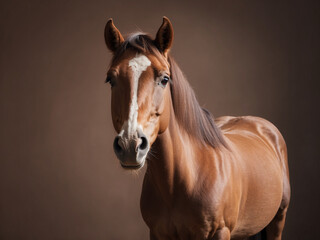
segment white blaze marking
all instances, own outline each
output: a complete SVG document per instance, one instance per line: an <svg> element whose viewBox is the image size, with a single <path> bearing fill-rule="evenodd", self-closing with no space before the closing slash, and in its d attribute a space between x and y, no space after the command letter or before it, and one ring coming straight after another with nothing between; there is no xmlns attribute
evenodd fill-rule
<svg viewBox="0 0 320 240"><path fill-rule="evenodd" d="M134 82L133 87L133 96L131 100L129 112L129 117L127 121L124 124L122 128L128 135L129 136L133 135L136 131L138 126L137 118L138 120L138 103L137 99L138 87L139 79L143 71L144 72L147 68L147 67L151 65L150 61L146 56L141 54L137 54L134 58L129 61L129 66L131 69L133 73L133 78ZM123 131L121 131L121 132L123 135Z"/></svg>

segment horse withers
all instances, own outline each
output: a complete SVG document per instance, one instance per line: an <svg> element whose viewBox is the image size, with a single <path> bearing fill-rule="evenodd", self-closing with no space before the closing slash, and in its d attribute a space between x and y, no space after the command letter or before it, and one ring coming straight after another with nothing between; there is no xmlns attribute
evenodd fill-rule
<svg viewBox="0 0 320 240"><path fill-rule="evenodd" d="M147 168L143 184L140 207L143 218L150 230L150 240L168 239L176 240L193 239L217 239L221 240L254 238L258 233L263 239L274 240L281 239L290 198L290 188L286 145L282 136L276 127L265 119L250 116L242 117L221 117L215 120L211 114L200 106L192 89L178 66L169 53L173 40L173 28L168 18L164 17L163 22L154 39L143 33L130 34L125 40L110 18L105 28L105 39L107 47L112 51L113 56L106 80L112 87L111 107L113 124L118 134L114 141L113 147L122 167L126 169L141 169L147 161Z"/></svg>

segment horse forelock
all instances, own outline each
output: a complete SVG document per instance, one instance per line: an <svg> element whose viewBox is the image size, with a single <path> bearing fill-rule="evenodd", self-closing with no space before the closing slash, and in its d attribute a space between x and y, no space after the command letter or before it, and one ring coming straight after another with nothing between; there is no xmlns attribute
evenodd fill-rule
<svg viewBox="0 0 320 240"><path fill-rule="evenodd" d="M144 33L140 32L136 32L127 36L125 40L117 50L114 54L113 61L114 61L120 58L126 50L131 49L141 54L151 54L160 57L162 56L157 47L155 46L154 41L150 36Z"/></svg>

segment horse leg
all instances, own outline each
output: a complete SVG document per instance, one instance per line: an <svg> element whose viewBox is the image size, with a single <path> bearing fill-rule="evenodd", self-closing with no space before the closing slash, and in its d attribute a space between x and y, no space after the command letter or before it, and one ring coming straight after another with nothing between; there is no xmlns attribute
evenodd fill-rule
<svg viewBox="0 0 320 240"><path fill-rule="evenodd" d="M225 228L219 229L216 231L212 240L230 240L230 231L227 227L223 227Z"/></svg>
<svg viewBox="0 0 320 240"><path fill-rule="evenodd" d="M290 186L289 179L287 176L284 180L284 189L283 194L282 201L278 210L278 211L272 221L266 226L265 231L266 229L266 234L267 240L281 240L282 236L282 232L284 227L286 216L286 215L290 200Z"/></svg>
<svg viewBox="0 0 320 240"><path fill-rule="evenodd" d="M276 215L273 219L267 226L265 229L266 231L267 240L281 240L283 230L285 222L286 214L288 208L287 206L285 207L280 207Z"/></svg>

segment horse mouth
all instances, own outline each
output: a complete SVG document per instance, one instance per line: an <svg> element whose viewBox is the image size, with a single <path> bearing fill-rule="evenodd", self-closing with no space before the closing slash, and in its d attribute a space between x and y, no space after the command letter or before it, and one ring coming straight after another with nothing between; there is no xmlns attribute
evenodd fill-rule
<svg viewBox="0 0 320 240"><path fill-rule="evenodd" d="M120 160L120 163L122 167L122 168L130 170L137 170L143 167L145 162L146 161L142 161L140 164L134 165L129 165L123 164Z"/></svg>

